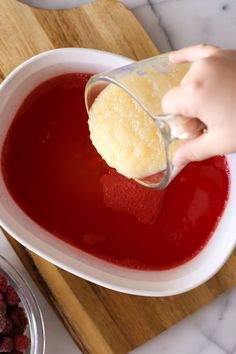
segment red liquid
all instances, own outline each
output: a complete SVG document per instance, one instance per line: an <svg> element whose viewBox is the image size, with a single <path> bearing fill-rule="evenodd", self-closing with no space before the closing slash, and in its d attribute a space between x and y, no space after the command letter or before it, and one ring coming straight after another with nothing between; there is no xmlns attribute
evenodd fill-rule
<svg viewBox="0 0 236 354"><path fill-rule="evenodd" d="M84 98L84 87L90 75L82 74L67 74L49 80L38 87L28 96L18 111L10 128L2 150L2 173L10 193L16 202L34 221L59 238L89 253L123 266L142 269L165 269L184 263L198 253L206 244L216 227L223 212L228 197L229 179L226 170L227 166L224 158L218 157L199 163L193 163L186 167L175 179L165 191L155 191L144 187L120 175L106 165L90 142Z"/></svg>

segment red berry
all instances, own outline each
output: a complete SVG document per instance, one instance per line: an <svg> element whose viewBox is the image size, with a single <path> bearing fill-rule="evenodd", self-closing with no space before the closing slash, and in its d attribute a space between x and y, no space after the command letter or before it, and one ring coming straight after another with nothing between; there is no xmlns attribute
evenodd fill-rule
<svg viewBox="0 0 236 354"><path fill-rule="evenodd" d="M4 294L2 293L0 293L0 301L4 301Z"/></svg>
<svg viewBox="0 0 236 354"><path fill-rule="evenodd" d="M29 340L27 336L23 335L18 335L14 337L14 348L19 351L23 351L23 352L27 350L29 346Z"/></svg>
<svg viewBox="0 0 236 354"><path fill-rule="evenodd" d="M0 302L0 334L3 331L6 325L6 305L4 301L2 299Z"/></svg>
<svg viewBox="0 0 236 354"><path fill-rule="evenodd" d="M10 312L9 311L9 316L12 322L13 326L13 330L14 334L22 334L27 326L28 322L27 318L23 309L24 308L12 308Z"/></svg>
<svg viewBox="0 0 236 354"><path fill-rule="evenodd" d="M0 313L3 313L5 316L6 312L6 305L4 300L0 300Z"/></svg>
<svg viewBox="0 0 236 354"><path fill-rule="evenodd" d="M13 341L11 337L7 336L6 337L2 337L0 340L0 352L3 353L10 353L12 351L13 347Z"/></svg>
<svg viewBox="0 0 236 354"><path fill-rule="evenodd" d="M8 285L7 288L5 296L6 304L9 306L16 306L20 303L20 299L15 290L11 285Z"/></svg>
<svg viewBox="0 0 236 354"><path fill-rule="evenodd" d="M6 291L7 287L7 280L5 276L1 273L0 274L0 292L4 293Z"/></svg>
<svg viewBox="0 0 236 354"><path fill-rule="evenodd" d="M12 322L9 317L6 317L6 324L2 332L1 331L1 335L7 335L11 334L12 330L13 330L13 326Z"/></svg>

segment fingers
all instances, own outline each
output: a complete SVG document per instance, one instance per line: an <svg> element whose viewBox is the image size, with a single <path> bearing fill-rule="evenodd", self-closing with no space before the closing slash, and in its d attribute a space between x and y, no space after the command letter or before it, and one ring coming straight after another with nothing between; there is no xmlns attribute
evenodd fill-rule
<svg viewBox="0 0 236 354"><path fill-rule="evenodd" d="M220 50L220 48L215 46L200 44L202 45L199 45L183 48L177 51L172 52L169 56L169 60L174 63L177 63L192 62L196 60L205 58L215 53Z"/></svg>
<svg viewBox="0 0 236 354"><path fill-rule="evenodd" d="M184 166L188 163L192 161L200 161L209 158L218 154L217 147L217 143L214 138L214 136L209 134L210 133L205 133L196 138L185 143L177 150L174 156L173 161L174 164L179 167L183 167Z"/></svg>
<svg viewBox="0 0 236 354"><path fill-rule="evenodd" d="M201 84L198 82L193 82L195 83L181 85L170 90L165 95L162 100L162 108L165 114L180 114L187 117L200 117L199 107L201 107Z"/></svg>

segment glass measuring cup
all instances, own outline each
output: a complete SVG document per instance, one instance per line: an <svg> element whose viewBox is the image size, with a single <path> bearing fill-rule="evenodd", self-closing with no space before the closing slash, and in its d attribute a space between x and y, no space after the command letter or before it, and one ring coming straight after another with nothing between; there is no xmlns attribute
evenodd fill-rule
<svg viewBox="0 0 236 354"><path fill-rule="evenodd" d="M136 179L136 181L148 187L159 189L166 187L169 183L181 170L173 164L173 156L178 147L186 141L193 138L206 128L204 124L197 119L192 119L178 115L164 115L161 106L161 101L166 92L179 84L189 68L189 64L173 64L168 59L168 54L164 54L159 56L136 62L114 70L95 75L88 81L85 91L85 100L88 113L94 101L101 91L109 84L114 84L120 87L136 101L155 123L157 128L161 134L165 149L165 165L153 175L140 179Z"/></svg>

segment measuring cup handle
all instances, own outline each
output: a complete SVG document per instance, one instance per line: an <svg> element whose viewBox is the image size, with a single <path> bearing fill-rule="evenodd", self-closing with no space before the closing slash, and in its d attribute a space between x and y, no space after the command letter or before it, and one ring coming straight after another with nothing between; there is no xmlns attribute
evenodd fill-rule
<svg viewBox="0 0 236 354"><path fill-rule="evenodd" d="M165 130L168 131L169 139L171 141L176 139L181 140L189 139L190 138L194 137L197 133L206 131L207 127L202 121L197 118L188 118L181 115L159 115L156 120L160 120L163 125L163 128L165 125Z"/></svg>

